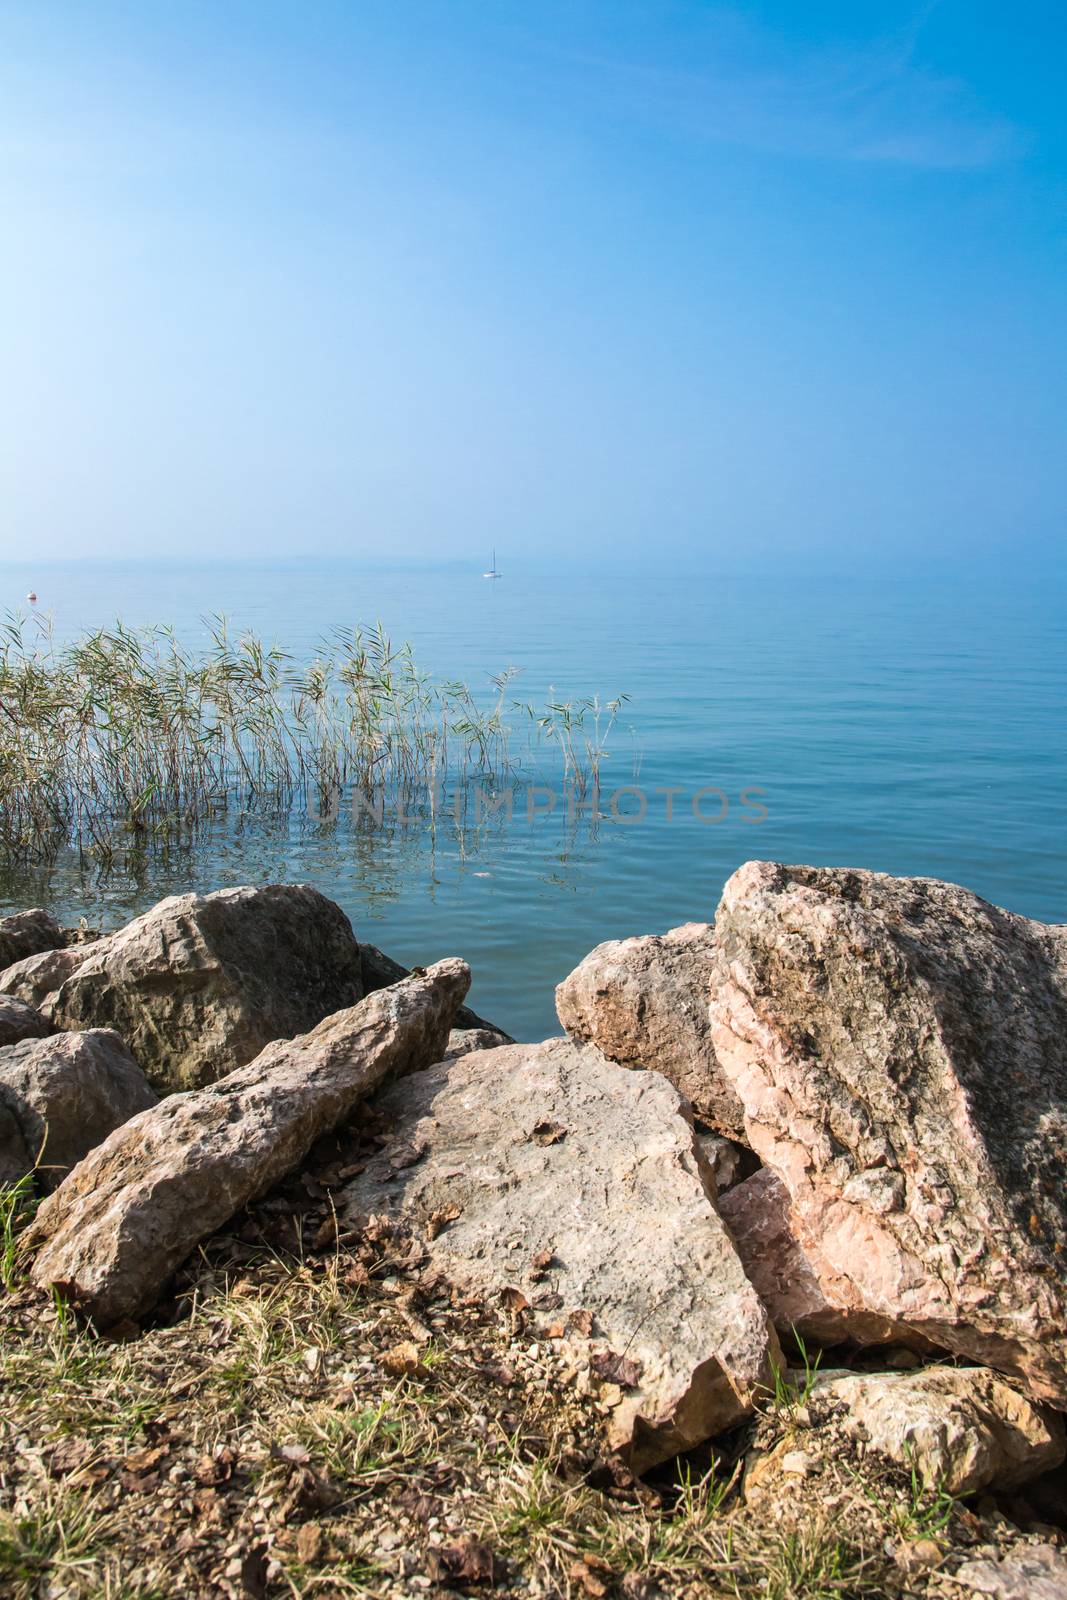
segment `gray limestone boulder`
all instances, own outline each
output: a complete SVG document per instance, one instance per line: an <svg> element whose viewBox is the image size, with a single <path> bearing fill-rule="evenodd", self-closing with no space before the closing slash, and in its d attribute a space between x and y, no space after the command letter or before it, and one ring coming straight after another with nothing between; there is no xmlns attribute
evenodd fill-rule
<svg viewBox="0 0 1067 1600"><path fill-rule="evenodd" d="M716 1212L714 1178L703 1159L685 1101L658 1073L633 1073L608 1062L598 1050L559 1039L468 1054L396 1083L375 1098L375 1110L396 1137L347 1188L343 1215L352 1227L375 1215L405 1226L424 1238L432 1269L464 1290L492 1299L506 1291L570 1329L581 1360L620 1377L610 1411L609 1437L638 1471L711 1437L749 1415L762 1390L771 1388L778 1352L774 1331Z"/></svg>
<svg viewBox="0 0 1067 1600"><path fill-rule="evenodd" d="M34 1169L40 1187L53 1190L79 1161L129 1119L157 1102L138 1064L116 1033L106 1029L25 1039L0 1050L0 1099L4 1128L0 1133L0 1166L9 1182Z"/></svg>
<svg viewBox="0 0 1067 1600"><path fill-rule="evenodd" d="M307 884L232 888L205 895L190 894L168 898L126 927L88 947L88 955L48 1000L48 1012L59 1028L113 1027L121 1034L160 1093L190 1088L214 1081L253 1059L269 1042L307 1031L328 1015L354 1005L363 995L359 949L346 916L336 905Z"/></svg>
<svg viewBox="0 0 1067 1600"><path fill-rule="evenodd" d="M441 1058L457 1010L470 983L469 969L461 961L447 960L324 1020L306 1036L274 1042L252 1061L204 1088L173 1095L126 1123L78 1165L39 1209L23 1239L33 1256L31 1274L38 1285L59 1290L103 1328L151 1308L173 1272L200 1241L300 1164L316 1139L350 1117L364 1097L385 1078L427 1067Z"/></svg>
<svg viewBox="0 0 1067 1600"><path fill-rule="evenodd" d="M659 1071L689 1099L700 1117L721 1133L735 1137L744 1127L740 1101L716 1059L708 1016L708 1001L713 968L714 943L711 925L691 922L660 936L644 936L605 942L593 949L556 990L556 1010L564 1030L578 1043L594 1043L607 1058L626 1067Z"/></svg>

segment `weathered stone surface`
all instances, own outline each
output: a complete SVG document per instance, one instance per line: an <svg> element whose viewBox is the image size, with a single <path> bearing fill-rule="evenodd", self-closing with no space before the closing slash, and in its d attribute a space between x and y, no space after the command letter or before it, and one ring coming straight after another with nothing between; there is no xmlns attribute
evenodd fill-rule
<svg viewBox="0 0 1067 1600"><path fill-rule="evenodd" d="M993 907L964 889L930 880L752 862L728 881L719 912L711 1015L717 1056L743 1103L748 1141L788 1189L794 1231L828 1301L846 1312L862 1311L907 1324L937 1344L1021 1377L1034 1396L1067 1407L1067 931L1039 924Z"/></svg>
<svg viewBox="0 0 1067 1600"><path fill-rule="evenodd" d="M197 1244L252 1199L262 1194L303 1159L315 1139L349 1117L362 1098L388 1075L424 1068L441 1057L457 1009L469 985L469 968L450 959L330 1017L301 1038L273 1042L256 1059L209 1086L170 1097L126 1124L83 1160L39 1210L25 1237L28 1248L40 1246L31 1268L35 1283L58 1287L104 1327L150 1308L173 1271Z"/></svg>
<svg viewBox="0 0 1067 1600"><path fill-rule="evenodd" d="M479 1050L498 1048L513 1042L505 1035L492 1028L456 1028L450 1033L444 1059L452 1060Z"/></svg>
<svg viewBox="0 0 1067 1600"><path fill-rule="evenodd" d="M0 976L0 992L19 999L41 1010L48 1017L55 997L62 984L88 960L91 954L97 953L98 941L42 951L13 963Z"/></svg>
<svg viewBox="0 0 1067 1600"><path fill-rule="evenodd" d="M62 946L66 941L66 935L58 923L43 909L35 908L0 919L0 971L17 961L41 951Z"/></svg>
<svg viewBox="0 0 1067 1600"><path fill-rule="evenodd" d="M12 996L0 994L0 1048L17 1043L24 1039L43 1038L53 1031L51 1023L34 1007Z"/></svg>
<svg viewBox="0 0 1067 1600"><path fill-rule="evenodd" d="M721 1132L732 1136L743 1128L741 1102L717 1064L708 1021L708 999L713 966L713 928L707 923L688 923L661 936L645 936L605 942L595 948L556 989L556 1009L562 1025L573 1040L594 1043L608 1059L626 1067L659 1071L680 1089L703 1119Z"/></svg>
<svg viewBox="0 0 1067 1600"><path fill-rule="evenodd" d="M748 1276L767 1309L778 1332L784 1336L794 1331L806 1340L825 1346L847 1341L866 1345L908 1339L906 1326L859 1309L843 1309L830 1301L792 1229L788 1193L780 1179L766 1166L720 1195L719 1210L729 1229ZM847 1286L843 1286L839 1298L848 1299Z"/></svg>
<svg viewBox="0 0 1067 1600"><path fill-rule="evenodd" d="M232 888L204 896L191 894L169 898L124 928L102 940L48 1003L58 1027L112 1026L123 1036L154 1086L163 1091L194 1087L214 1080L251 1060L269 1042L307 1031L327 1015L356 1003L362 995L359 948L342 910L307 884Z"/></svg>
<svg viewBox="0 0 1067 1600"><path fill-rule="evenodd" d="M412 970L405 967L372 944L360 942L361 970L364 992L369 993L399 981L411 975ZM495 1044L514 1043L511 1037L482 1018L464 1004L458 1011L456 1021L456 1031L484 1030L496 1036Z"/></svg>
<svg viewBox="0 0 1067 1600"><path fill-rule="evenodd" d="M1064 1423L1060 1413L1035 1405L990 1369L936 1366L909 1373L826 1372L816 1377L808 1407L814 1417L840 1409L842 1430L907 1469L914 1468L928 1487L939 1487L956 1496L988 1487L1010 1489L1060 1465L1065 1455Z"/></svg>
<svg viewBox="0 0 1067 1600"><path fill-rule="evenodd" d="M611 1441L629 1449L637 1471L707 1438L745 1417L778 1354L774 1333L714 1208L714 1181L700 1155L683 1097L659 1074L629 1072L606 1061L596 1048L554 1040L470 1054L400 1082L376 1097L375 1109L395 1130L397 1148L386 1147L347 1188L344 1214L352 1222L377 1214L424 1234L431 1262L449 1281L489 1297L514 1289L553 1321L584 1311L594 1319L589 1335L609 1368L615 1356L632 1382L617 1398L610 1420ZM579 1318L575 1337L586 1361L591 1351Z"/></svg>
<svg viewBox="0 0 1067 1600"><path fill-rule="evenodd" d="M758 1169L758 1163L752 1152L735 1141L707 1131L698 1130L697 1138L702 1153L715 1177L717 1193L721 1196L735 1186L741 1183Z"/></svg>
<svg viewBox="0 0 1067 1600"><path fill-rule="evenodd" d="M0 1184L7 1186L16 1184L33 1169L36 1153L25 1140L19 1120L0 1094Z"/></svg>
<svg viewBox="0 0 1067 1600"><path fill-rule="evenodd" d="M954 1582L973 1594L989 1596L994 1600L1067 1600L1067 1553L1050 1543L1019 1543L998 1559L981 1559L965 1563L954 1573Z"/></svg>
<svg viewBox="0 0 1067 1600"><path fill-rule="evenodd" d="M17 1166L19 1176L35 1167L39 1185L52 1190L84 1156L137 1113L157 1103L141 1069L117 1034L105 1029L25 1040L0 1050L0 1103L8 1114L7 1125L17 1131L0 1156L5 1171Z"/></svg>

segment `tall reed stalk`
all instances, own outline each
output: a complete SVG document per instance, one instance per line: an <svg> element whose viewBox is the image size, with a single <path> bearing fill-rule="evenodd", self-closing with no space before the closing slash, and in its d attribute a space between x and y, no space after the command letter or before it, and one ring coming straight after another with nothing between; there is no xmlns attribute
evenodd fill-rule
<svg viewBox="0 0 1067 1600"><path fill-rule="evenodd" d="M39 622L32 639L22 618L10 617L0 628L0 854L10 860L46 860L69 841L107 861L131 839L164 838L230 807L285 808L301 797L325 816L335 811L345 793L357 787L367 794L475 780L500 783L514 768L509 710L520 709L532 727L560 747L565 778L583 788L596 778L614 719L623 700L552 702L543 710L509 701L515 667L491 677L484 695L459 680L437 682L419 669L409 646L394 647L382 626L332 630L314 660L305 663L249 633L232 639L223 618L211 619L207 648L194 652L164 626L135 631L117 623L61 647Z"/></svg>

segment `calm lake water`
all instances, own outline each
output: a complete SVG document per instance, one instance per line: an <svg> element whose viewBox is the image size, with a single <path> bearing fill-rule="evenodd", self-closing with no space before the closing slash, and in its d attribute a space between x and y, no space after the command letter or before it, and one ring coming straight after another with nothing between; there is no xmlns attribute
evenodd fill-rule
<svg viewBox="0 0 1067 1600"><path fill-rule="evenodd" d="M1014 911L1048 920L1067 921L1067 865L1063 837L1067 779L1063 716L1067 639L1062 590L978 584L608 575L580 580L510 573L497 584L460 571L367 571L352 567L262 568L0 566L0 609L21 608L31 584L61 638L120 617L130 625L167 621L192 643L207 636L199 618L217 611L308 656L331 625L382 620L396 642L409 639L425 669L479 683L509 663L522 667L516 698L629 694L602 777L602 810L615 786L637 786L596 824L536 795L531 819L526 785L553 777L535 761L515 778L515 816L472 828L326 823L295 813L283 821L231 816L189 849L104 878L72 854L48 869L0 869L0 905L46 904L62 917L114 926L169 893L256 881L307 880L341 903L359 934L408 964L461 953L475 970L472 1005L520 1038L556 1032L552 988L598 941L712 917L725 877L751 856L940 876L960 882Z"/></svg>

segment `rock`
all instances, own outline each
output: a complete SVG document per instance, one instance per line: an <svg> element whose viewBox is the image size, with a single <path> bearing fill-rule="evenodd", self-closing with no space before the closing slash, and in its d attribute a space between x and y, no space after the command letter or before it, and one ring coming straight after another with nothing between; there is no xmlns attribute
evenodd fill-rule
<svg viewBox="0 0 1067 1600"><path fill-rule="evenodd" d="M378 948L368 943L359 942L361 976L365 993L370 993L391 985L402 980L410 975L410 970L404 967ZM463 1022L458 1026L467 1026Z"/></svg>
<svg viewBox="0 0 1067 1600"><path fill-rule="evenodd" d="M359 946L361 958L361 973L365 993L370 993L411 976L411 969L406 968L375 946L361 942ZM515 1042L511 1037L480 1017L464 1004L457 1013L455 1032L481 1030L495 1035L495 1044L510 1044Z"/></svg>
<svg viewBox="0 0 1067 1600"><path fill-rule="evenodd" d="M719 1211L729 1229L748 1276L782 1337L794 1332L807 1341L830 1346L846 1341L864 1345L906 1339L909 1330L889 1320L859 1309L841 1309L830 1301L793 1231L790 1220L788 1193L780 1179L768 1168L763 1168L719 1196Z"/></svg>
<svg viewBox="0 0 1067 1600"><path fill-rule="evenodd" d="M506 1036L491 1028L459 1028L451 1030L444 1059L451 1060L476 1051L501 1047L513 1042Z"/></svg>
<svg viewBox="0 0 1067 1600"><path fill-rule="evenodd" d="M597 1049L558 1039L465 1055L395 1084L376 1097L375 1110L396 1135L346 1190L343 1213L353 1227L372 1214L411 1229L424 1239L431 1265L456 1286L496 1301L505 1290L514 1309L530 1307L571 1328L575 1367L592 1365L605 1382L611 1444L628 1450L636 1472L702 1441L746 1417L762 1386L773 1386L772 1363L779 1357L774 1333L714 1208L714 1181L700 1155L684 1098L659 1074L630 1072L607 1062Z"/></svg>
<svg viewBox="0 0 1067 1600"><path fill-rule="evenodd" d="M713 930L708 923L688 923L661 936L645 936L605 942L595 948L556 989L556 1008L561 1024L573 1040L594 1043L608 1059L626 1067L656 1070L668 1078L691 1102L699 1116L720 1132L733 1136L743 1129L741 1102L719 1068L710 1035L708 1001L713 965Z"/></svg>
<svg viewBox="0 0 1067 1600"><path fill-rule="evenodd" d="M169 1097L126 1124L89 1155L42 1205L24 1237L28 1248L39 1247L31 1272L37 1285L58 1288L104 1327L138 1316L151 1306L175 1269L202 1239L299 1164L316 1138L347 1120L363 1097L388 1075L420 1069L441 1058L457 1008L469 986L469 968L451 959L332 1016L302 1037L270 1043L256 1059L207 1087Z"/></svg>
<svg viewBox="0 0 1067 1600"><path fill-rule="evenodd" d="M791 1502L811 1502L817 1495L805 1481L819 1475L829 1452L828 1443L819 1433L809 1433L806 1437L807 1449L798 1450L791 1432L771 1449L750 1448L745 1455L742 1489L745 1504L758 1509L761 1501L774 1505L776 1516Z"/></svg>
<svg viewBox="0 0 1067 1600"><path fill-rule="evenodd" d="M43 1038L53 1031L50 1022L32 1006L16 998L0 993L0 1048L17 1043L24 1039Z"/></svg>
<svg viewBox="0 0 1067 1600"><path fill-rule="evenodd" d="M720 1196L743 1181L757 1169L758 1164L751 1151L736 1142L725 1137L698 1129L697 1136L701 1151L715 1177L717 1192Z"/></svg>
<svg viewBox="0 0 1067 1600"><path fill-rule="evenodd" d="M342 910L308 885L273 885L262 888L244 887L168 898L124 928L100 941L50 1001L49 1010L58 1027L114 1026L123 1036L153 1085L162 1092L195 1087L215 1080L253 1059L269 1042L308 1031L326 1016L355 1004L362 996L359 949Z"/></svg>
<svg viewBox="0 0 1067 1600"><path fill-rule="evenodd" d="M1034 1397L1067 1407L1067 933L995 908L964 889L930 880L752 862L727 883L716 923L716 973L710 1009L716 1054L744 1105L747 1140L789 1191L792 1228L828 1302L847 1312L865 1312L909 1326L939 1346L1019 1376Z"/></svg>
<svg viewBox="0 0 1067 1600"><path fill-rule="evenodd" d="M0 971L25 957L63 945L66 939L63 929L44 909L35 908L0 919Z"/></svg>
<svg viewBox="0 0 1067 1600"><path fill-rule="evenodd" d="M1000 1558L967 1562L954 1573L954 1582L976 1594L989 1596L996 1600L1067 1600L1067 1553L1050 1543L1019 1543Z"/></svg>
<svg viewBox="0 0 1067 1600"><path fill-rule="evenodd" d="M88 960L100 941L47 950L24 958L10 965L0 976L0 992L22 1000L28 1004L41 1009L44 1015L48 1016L56 994L64 982Z"/></svg>
<svg viewBox="0 0 1067 1600"><path fill-rule="evenodd" d="M827 1372L817 1375L808 1404L813 1416L842 1407L842 1430L910 1471L913 1467L927 1487L965 1496L987 1486L1007 1490L1058 1466L1065 1457L1064 1423L1057 1411L1035 1406L989 1368L956 1368L937 1366L910 1373Z"/></svg>
<svg viewBox="0 0 1067 1600"><path fill-rule="evenodd" d="M117 1034L107 1029L25 1040L0 1050L0 1103L8 1113L7 1124L17 1130L17 1138L4 1146L0 1160L6 1172L17 1165L19 1176L35 1167L39 1184L47 1190L57 1186L73 1166L130 1118L157 1102L140 1068Z"/></svg>
<svg viewBox="0 0 1067 1600"><path fill-rule="evenodd" d="M26 1143L19 1121L0 1094L0 1185L7 1187L15 1185L33 1170L36 1152Z"/></svg>

